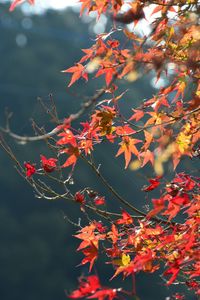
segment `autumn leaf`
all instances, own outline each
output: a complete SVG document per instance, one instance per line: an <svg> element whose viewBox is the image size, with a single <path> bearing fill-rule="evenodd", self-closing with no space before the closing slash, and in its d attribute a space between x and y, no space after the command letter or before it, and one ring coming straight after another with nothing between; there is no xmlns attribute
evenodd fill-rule
<svg viewBox="0 0 200 300"><path fill-rule="evenodd" d="M177 300L184 300L185 298L185 296L179 293L175 293L172 297L172 299Z"/></svg>
<svg viewBox="0 0 200 300"><path fill-rule="evenodd" d="M150 179L149 180L150 185L146 187L143 188L143 191L147 192L151 191L155 189L160 185L160 181L158 180L162 177L158 176L156 178Z"/></svg>
<svg viewBox="0 0 200 300"><path fill-rule="evenodd" d="M57 165L56 162L57 164L57 159L53 158L51 158L47 159L44 155L40 155L42 168L48 173L52 172L56 169Z"/></svg>
<svg viewBox="0 0 200 300"><path fill-rule="evenodd" d="M151 117L149 118L145 124L145 128L146 127L153 124L156 125L161 125L162 123L171 121L170 117L167 116L166 113L162 112L157 112L159 113L153 112L148 112L148 113ZM162 127L163 126L159 126L160 130ZM156 127L155 128L156 130Z"/></svg>
<svg viewBox="0 0 200 300"><path fill-rule="evenodd" d="M132 161L129 166L130 170L131 170L135 171L141 168L142 164L140 160L138 159L136 159Z"/></svg>
<svg viewBox="0 0 200 300"><path fill-rule="evenodd" d="M95 224L96 228L98 231L98 232L103 234L104 233L107 231L107 227L105 225L104 227L101 221L97 222L99 221L94 221L93 223Z"/></svg>
<svg viewBox="0 0 200 300"><path fill-rule="evenodd" d="M116 115L116 112L114 107L111 107L102 105L101 109L100 110L96 110L94 114L92 116L90 132L96 134L96 131L94 130L100 131L100 135L102 136L107 135L105 136L112 134L112 133L115 129L113 125L113 121Z"/></svg>
<svg viewBox="0 0 200 300"><path fill-rule="evenodd" d="M152 227L146 228L145 229L145 234L151 236L156 236L162 234L164 230L163 229L160 225L157 224L155 228L150 228Z"/></svg>
<svg viewBox="0 0 200 300"><path fill-rule="evenodd" d="M97 275L91 275L87 277L81 276L79 280L79 285L78 289L74 290L71 294L67 295L70 298L74 299L78 299L87 297L87 299L97 299L102 300L106 299L108 300L112 300L116 298L117 292L121 291L121 289L115 289L103 287L101 285L99 279Z"/></svg>
<svg viewBox="0 0 200 300"><path fill-rule="evenodd" d="M81 276L79 280L79 285L78 289L73 291L72 293L68 295L69 298L76 299L82 298L87 296L94 292L101 287L98 276L96 275L91 275L87 277L85 277Z"/></svg>
<svg viewBox="0 0 200 300"><path fill-rule="evenodd" d="M176 142L178 146L178 148L181 154L184 154L189 148L191 144L191 140L192 136L191 134L188 134L184 132L180 132L176 140Z"/></svg>
<svg viewBox="0 0 200 300"><path fill-rule="evenodd" d="M94 223L92 223L87 226L83 227L79 232L79 233L74 236L77 238L83 240L77 250L80 250L90 245L90 241L94 241L95 240L95 236L94 232L96 228L96 227Z"/></svg>
<svg viewBox="0 0 200 300"><path fill-rule="evenodd" d="M131 260L130 255L123 253L122 252L121 258L117 259L114 259L112 262L114 265L126 267L130 264Z"/></svg>
<svg viewBox="0 0 200 300"><path fill-rule="evenodd" d="M170 202L169 203L167 209L161 214L164 215L170 216L168 217L168 221L172 221L170 220L173 219L179 212L181 207L178 205L174 203Z"/></svg>
<svg viewBox="0 0 200 300"><path fill-rule="evenodd" d="M105 197L101 197L97 196L98 197L95 197L94 201L95 205L99 206L100 205L104 205L105 203Z"/></svg>
<svg viewBox="0 0 200 300"><path fill-rule="evenodd" d="M98 241L105 238L105 234L97 232L96 229L98 230L99 226L98 222L93 222L87 226L83 227L75 236L77 238L82 240L82 241L77 249L77 251L79 251L88 247L91 247L91 245L97 248L98 248Z"/></svg>
<svg viewBox="0 0 200 300"><path fill-rule="evenodd" d="M61 151L61 153L65 153L69 156L65 162L62 166L63 168L66 167L72 166L73 169L75 165L79 156L80 156L80 153L78 147L74 147L70 145L69 147Z"/></svg>
<svg viewBox="0 0 200 300"><path fill-rule="evenodd" d="M25 162L24 165L26 169L26 176L30 178L34 173L35 175L36 170L35 166L32 164L28 162Z"/></svg>
<svg viewBox="0 0 200 300"><path fill-rule="evenodd" d="M152 166L154 163L154 153L152 153L148 148L146 151L142 152L139 154L139 158L143 160L142 161L141 167L143 167L149 162L151 162Z"/></svg>
<svg viewBox="0 0 200 300"><path fill-rule="evenodd" d="M134 113L129 119L129 121L134 120L137 122L138 121L144 116L144 111L143 110L133 109Z"/></svg>
<svg viewBox="0 0 200 300"><path fill-rule="evenodd" d="M152 218L150 217L157 215L163 210L164 210L165 206L165 199L163 198L159 198L161 199L152 199L153 206L154 206L153 210L150 211L147 215L148 218Z"/></svg>
<svg viewBox="0 0 200 300"><path fill-rule="evenodd" d="M111 231L107 233L107 235L109 238L110 239L111 239L113 244L117 243L119 237L119 233L117 227L113 224L112 223Z"/></svg>
<svg viewBox="0 0 200 300"><path fill-rule="evenodd" d="M171 199L171 202L176 205L182 206L182 207L187 204L189 203L190 199L188 195L189 194L184 193L180 195L178 195L176 196Z"/></svg>
<svg viewBox="0 0 200 300"><path fill-rule="evenodd" d="M184 1L176 1L158 0L152 5L151 1L99 0L80 0L80 15L85 11L97 14L97 21L101 14L111 16L114 22L112 28L105 33L98 34L91 41L91 47L82 50L82 58L71 67L63 71L71 76L69 87L82 78L88 81L88 73L95 73L93 79L101 76L105 77L106 87L96 86L94 95L88 96L73 113L66 112L67 118L61 121L56 112L54 105L50 111L51 118L58 123L54 129L41 136L29 137L21 137L21 141L44 140L54 152L56 158L41 155L41 169L37 170L35 165L26 161L22 169L12 150L1 138L0 142L14 161L19 171L32 186L38 196L51 199L55 198L51 192L51 181L56 181L60 187L67 185L65 191L83 212L79 221L75 224L79 229L75 236L80 242L77 248L83 255L81 265L88 264L90 272L99 255L106 255L115 270L112 278L120 274L126 277L130 275L134 278L135 273L144 272L152 273L160 268L165 268L164 276L168 276L166 281L168 285L179 283L178 276L180 272L180 282L200 296L199 282L191 279L200 275L199 248L199 236L200 186L199 179L191 168L196 166L200 157L199 103L200 99L199 67L200 53L200 25L198 24L199 8L196 0ZM121 207L131 208L131 203L124 201L103 177L99 176L103 183L119 201L111 210L106 205L104 196L95 190L93 182L77 189L67 184L78 159L84 154L97 174L101 166L109 169L109 165L103 166L103 162L98 162L94 151L99 147L102 152L107 141L118 144L117 157L122 154L125 161L125 168L136 170L149 164L156 177L150 177L149 182L142 190L148 192L156 190L159 195L158 199L152 199L144 205L145 212L132 206L131 213L135 211L134 216L125 210L119 211ZM68 296L73 299L88 299L109 300L120 298L117 292L125 290L102 287L96 275L79 278L79 287ZM134 102L132 112L128 112L130 105L125 103L124 90L120 83L123 79L133 81L145 75L144 81L149 81L152 75L162 79L159 83L164 86L155 90L139 103L136 94L131 95ZM148 10L152 23L150 32L146 35L129 28L128 23L134 25L143 18ZM63 175L56 172L53 177L47 174L59 169L57 158L64 153L64 158L62 168L71 166L72 170L64 170ZM188 173L175 173L171 166L172 162L175 169L184 156L188 156L182 167L188 166ZM35 0L11 0L10 12L23 2L33 4ZM9 126L0 127L0 131L20 141L20 136L10 131ZM136 298L135 283L133 279L133 288L131 292L125 291L125 298ZM170 175L170 181L160 179L166 169ZM182 296L177 293L170 298L182 300ZM84 218L90 224L84 227ZM36 172L37 178L31 179ZM122 23L118 29L117 22ZM105 158L109 154L105 151ZM82 183L77 181L78 187ZM140 136L141 140L135 138Z"/></svg>
<svg viewBox="0 0 200 300"><path fill-rule="evenodd" d="M135 148L135 144L142 142L141 140L135 139L132 138L128 136L124 136L123 138L122 136L122 141L119 143L120 147L116 155L116 157L122 154L124 154L125 160L125 168L127 168L130 162L132 154L133 154L138 157L139 153L136 147Z"/></svg>
<svg viewBox="0 0 200 300"><path fill-rule="evenodd" d="M67 73L65 72L69 73L73 73L71 80L68 86L69 87L75 83L79 78L80 80L80 77L83 77L86 81L88 80L88 76L86 72L85 71L85 67L81 64L79 63L75 66L74 66L62 71L62 72Z"/></svg>
<svg viewBox="0 0 200 300"><path fill-rule="evenodd" d="M106 68L102 68L97 72L95 77L98 77L104 74L105 74L105 78L106 84L108 87L112 81L113 77L116 73L115 69L112 67L104 67Z"/></svg>
<svg viewBox="0 0 200 300"><path fill-rule="evenodd" d="M85 199L84 194L79 191L80 192L76 192L74 196L75 201L83 205L85 203Z"/></svg>
<svg viewBox="0 0 200 300"><path fill-rule="evenodd" d="M77 146L76 138L75 137L71 130L67 129L65 129L65 130L57 135L60 137L62 137L57 141L57 145L64 145L69 144L75 147L76 146Z"/></svg>
<svg viewBox="0 0 200 300"><path fill-rule="evenodd" d="M111 47L109 48L117 48L120 44L121 43L117 40L110 40L106 43Z"/></svg>
<svg viewBox="0 0 200 300"><path fill-rule="evenodd" d="M134 274L134 265L133 260L131 263L126 266L119 266L116 270L114 274L111 278L111 280L117 276L121 273L123 273L124 277L126 277L132 274Z"/></svg>
<svg viewBox="0 0 200 300"><path fill-rule="evenodd" d="M145 142L143 146L144 150L149 151L150 151L149 148L154 139L153 136L154 135L150 132L146 130L144 130Z"/></svg>
<svg viewBox="0 0 200 300"><path fill-rule="evenodd" d="M117 220L116 223L116 224L120 225L118 224L123 224L128 225L133 223L133 220L130 214L129 214L125 211L123 209L122 214L122 218Z"/></svg>
<svg viewBox="0 0 200 300"><path fill-rule="evenodd" d="M167 275L172 274L171 278L168 280L167 285L171 285L176 279L180 270L180 268L176 263L174 264L168 269L164 272L164 275Z"/></svg>
<svg viewBox="0 0 200 300"><path fill-rule="evenodd" d="M120 136L127 135L131 135L135 133L136 131L131 128L130 126L126 125L122 126L117 126L115 130L115 133Z"/></svg>
<svg viewBox="0 0 200 300"><path fill-rule="evenodd" d="M91 242L89 247L86 248L82 250L82 252L85 256L85 258L81 261L81 265L83 265L87 263L91 264L90 265L89 268L89 272L91 272L93 266L96 259L97 259L98 255L98 247L97 247Z"/></svg>
<svg viewBox="0 0 200 300"><path fill-rule="evenodd" d="M142 270L146 272L150 272L152 273L158 270L159 266L157 265L153 265L153 263L152 263L155 258L155 254L152 250L147 248L143 252L136 255L135 258L131 261L128 259L125 260L126 264L124 265L120 265L116 270L112 278L110 279L112 279L121 273L126 277L137 272Z"/></svg>

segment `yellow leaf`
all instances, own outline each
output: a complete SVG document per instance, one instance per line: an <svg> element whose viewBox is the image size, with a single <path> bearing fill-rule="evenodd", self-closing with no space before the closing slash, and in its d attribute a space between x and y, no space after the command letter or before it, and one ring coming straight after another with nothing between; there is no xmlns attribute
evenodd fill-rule
<svg viewBox="0 0 200 300"><path fill-rule="evenodd" d="M129 265L131 260L129 255L127 255L123 253L122 256L121 260L122 262L123 267L124 266L128 266Z"/></svg>
<svg viewBox="0 0 200 300"><path fill-rule="evenodd" d="M180 132L177 138L176 143L177 141L179 151L183 154L184 153L187 151L191 143L191 141L192 135L187 135L183 132Z"/></svg>
<svg viewBox="0 0 200 300"><path fill-rule="evenodd" d="M117 265L121 267L125 267L129 265L131 260L129 255L127 255L123 253L121 257L122 258L116 259L114 259L113 262L114 265Z"/></svg>

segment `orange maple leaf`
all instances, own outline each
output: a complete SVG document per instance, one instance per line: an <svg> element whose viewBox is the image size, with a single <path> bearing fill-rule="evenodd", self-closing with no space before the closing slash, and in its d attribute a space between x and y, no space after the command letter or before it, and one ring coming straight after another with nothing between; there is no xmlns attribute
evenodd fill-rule
<svg viewBox="0 0 200 300"><path fill-rule="evenodd" d="M73 169L75 165L80 154L80 152L78 148L79 147L75 147L71 145L69 147L61 151L63 152L60 153L65 153L69 156L65 162L62 166L63 167L67 167L71 165L72 165Z"/></svg>
<svg viewBox="0 0 200 300"><path fill-rule="evenodd" d="M92 244L91 243L96 247L98 248L98 241L105 238L105 234L101 234L94 231L97 229L98 231L97 225L98 227L98 222L94 223L94 222L89 225L82 228L76 236L75 234L75 237L82 240L82 241L77 249L78 251L88 247Z"/></svg>
<svg viewBox="0 0 200 300"><path fill-rule="evenodd" d="M112 223L111 231L107 233L107 236L111 239L113 244L116 244L118 240L119 237L119 233L117 227L113 224Z"/></svg>
<svg viewBox="0 0 200 300"><path fill-rule="evenodd" d="M105 78L106 84L108 87L112 81L113 77L116 73L115 69L112 67L105 67L107 68L103 68L101 69L97 72L95 77L99 77L100 75L105 74Z"/></svg>
<svg viewBox="0 0 200 300"><path fill-rule="evenodd" d="M144 111L142 110L137 109L133 109L134 113L129 119L129 121L134 120L137 122L138 121L144 116Z"/></svg>
<svg viewBox="0 0 200 300"><path fill-rule="evenodd" d="M150 146L150 145L153 141L154 139L152 133L146 130L144 130L145 142L143 146L144 150L148 150Z"/></svg>
<svg viewBox="0 0 200 300"><path fill-rule="evenodd" d="M128 225L133 223L133 219L132 219L131 215L124 210L122 212L122 218L118 219L116 222L116 224L123 224Z"/></svg>
<svg viewBox="0 0 200 300"><path fill-rule="evenodd" d="M61 139L57 141L57 145L61 145L70 144L75 147L77 146L76 138L75 137L71 130L67 129L65 129L64 132L59 133L59 134L57 135L62 137Z"/></svg>
<svg viewBox="0 0 200 300"><path fill-rule="evenodd" d="M168 216L168 221L172 221L170 220L173 219L177 215L181 208L179 205L169 202L168 207L162 214L163 215L168 215L169 217Z"/></svg>
<svg viewBox="0 0 200 300"><path fill-rule="evenodd" d="M116 134L120 136L126 135L130 135L135 133L136 131L131 128L130 126L126 125L122 126L117 126L116 129Z"/></svg>
<svg viewBox="0 0 200 300"><path fill-rule="evenodd" d="M147 149L147 150L141 153L140 154L140 158L144 159L142 160L142 164L141 167L143 167L149 162L151 162L152 166L154 163L154 155L152 151L151 153L151 151Z"/></svg>
<svg viewBox="0 0 200 300"><path fill-rule="evenodd" d="M71 80L68 86L69 87L81 77L83 77L87 82L88 78L88 74L85 71L85 67L81 64L79 63L75 66L74 66L62 71L62 72L73 73Z"/></svg>
<svg viewBox="0 0 200 300"><path fill-rule="evenodd" d="M140 140L131 138L128 136L124 136L123 138L122 136L122 141L118 144L121 145L116 155L116 157L124 153L125 159L125 168L127 168L129 164L131 159L131 155L134 154L137 156L139 155L139 153L135 145L136 143L143 142Z"/></svg>
<svg viewBox="0 0 200 300"><path fill-rule="evenodd" d="M91 224L82 228L77 235L75 235L76 238L81 239L83 240L79 246L77 250L80 250L85 248L89 246L91 241L93 241L95 237L94 230L95 232L96 227L94 223L91 223Z"/></svg>

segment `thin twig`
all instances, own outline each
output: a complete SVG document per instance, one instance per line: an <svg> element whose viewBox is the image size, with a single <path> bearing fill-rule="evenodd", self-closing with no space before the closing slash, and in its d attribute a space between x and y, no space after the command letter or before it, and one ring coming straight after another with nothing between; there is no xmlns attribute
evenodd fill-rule
<svg viewBox="0 0 200 300"><path fill-rule="evenodd" d="M108 182L100 172L99 169L97 169L93 163L89 161L82 155L81 154L82 159L87 162L87 163L101 180L103 183L108 189L120 202L133 211L144 218L148 217L147 216L147 214L141 211L135 207L122 197L118 194L118 193ZM152 217L151 220L154 221L161 223L170 225L172 222L167 221L157 217Z"/></svg>

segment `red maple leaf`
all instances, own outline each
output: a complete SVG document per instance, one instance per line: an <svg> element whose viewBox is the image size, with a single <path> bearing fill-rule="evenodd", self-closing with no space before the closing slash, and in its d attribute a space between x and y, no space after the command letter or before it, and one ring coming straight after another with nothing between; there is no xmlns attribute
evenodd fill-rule
<svg viewBox="0 0 200 300"><path fill-rule="evenodd" d="M127 168L130 162L132 154L135 154L137 157L139 154L139 153L136 147L135 148L135 144L141 142L141 140L131 138L128 136L124 136L123 138L122 136L122 141L120 143L120 147L116 155L116 157L124 153L125 159L125 168Z"/></svg>
<svg viewBox="0 0 200 300"><path fill-rule="evenodd" d="M164 211L165 205L165 199L163 198L159 198L161 199L152 199L152 202L154 206L154 209L149 212L147 216L150 217L154 216L161 212L163 209Z"/></svg>
<svg viewBox="0 0 200 300"><path fill-rule="evenodd" d="M180 205L175 204L171 202L169 202L167 209L161 214L163 215L167 215L169 216L168 221L169 221L177 215L180 210L181 206L180 208Z"/></svg>
<svg viewBox="0 0 200 300"><path fill-rule="evenodd" d="M90 264L89 268L89 272L91 272L93 266L96 259L97 259L98 255L98 242L97 244L96 242L97 246L92 242L90 242L90 246L83 250L82 251L82 252L85 256L81 262L81 265L85 265L84 264L88 263Z"/></svg>
<svg viewBox="0 0 200 300"><path fill-rule="evenodd" d="M154 190L156 188L160 185L160 181L158 180L162 177L158 176L157 177L153 179L149 179L150 185L146 187L143 188L143 191L148 192Z"/></svg>
<svg viewBox="0 0 200 300"><path fill-rule="evenodd" d="M79 285L78 289L73 291L68 297L74 299L82 298L89 295L89 294L94 293L97 289L101 287L99 280L99 278L95 275L91 275L87 277L80 277L79 281Z"/></svg>
<svg viewBox="0 0 200 300"><path fill-rule="evenodd" d="M177 263L176 263L172 265L169 269L164 272L164 275L167 275L172 274L171 278L168 280L167 285L171 285L176 279L180 270L180 268Z"/></svg>
<svg viewBox="0 0 200 300"><path fill-rule="evenodd" d="M94 201L95 205L104 205L105 203L105 197L101 197L97 196L98 197L95 197Z"/></svg>
<svg viewBox="0 0 200 300"><path fill-rule="evenodd" d="M79 204L84 204L85 203L85 199L84 194L83 194L79 191L80 192L76 192L74 196L75 201L81 203Z"/></svg>
<svg viewBox="0 0 200 300"><path fill-rule="evenodd" d="M36 171L36 169L34 165L29 163L30 162L25 162L24 165L26 169L26 175L27 177L31 177Z"/></svg>
<svg viewBox="0 0 200 300"><path fill-rule="evenodd" d="M83 276L79 278L79 285L78 289L74 290L68 297L74 299L78 299L80 298L87 297L87 299L92 299L97 298L95 299L102 300L106 299L108 300L112 300L116 298L117 292L121 291L121 289L114 289L110 288L102 287L99 281L99 279L96 275L92 275L87 277L83 277Z"/></svg>
<svg viewBox="0 0 200 300"><path fill-rule="evenodd" d="M184 193L180 195L178 195L176 196L171 199L171 201L173 204L181 206L184 205L188 204L190 200L188 194Z"/></svg>
<svg viewBox="0 0 200 300"><path fill-rule="evenodd" d="M126 211L122 211L122 218L117 220L116 223L117 224L123 224L128 225L133 223L133 220L131 216Z"/></svg>
<svg viewBox="0 0 200 300"><path fill-rule="evenodd" d="M40 155L42 168L47 172L49 173L54 171L57 166L56 164L57 160L58 159L52 158L47 159L44 155Z"/></svg>
<svg viewBox="0 0 200 300"><path fill-rule="evenodd" d="M94 223L96 227L96 229L99 231L97 232L104 233L106 232L107 228L105 225L104 227L100 220L98 223L98 221L94 221Z"/></svg>

